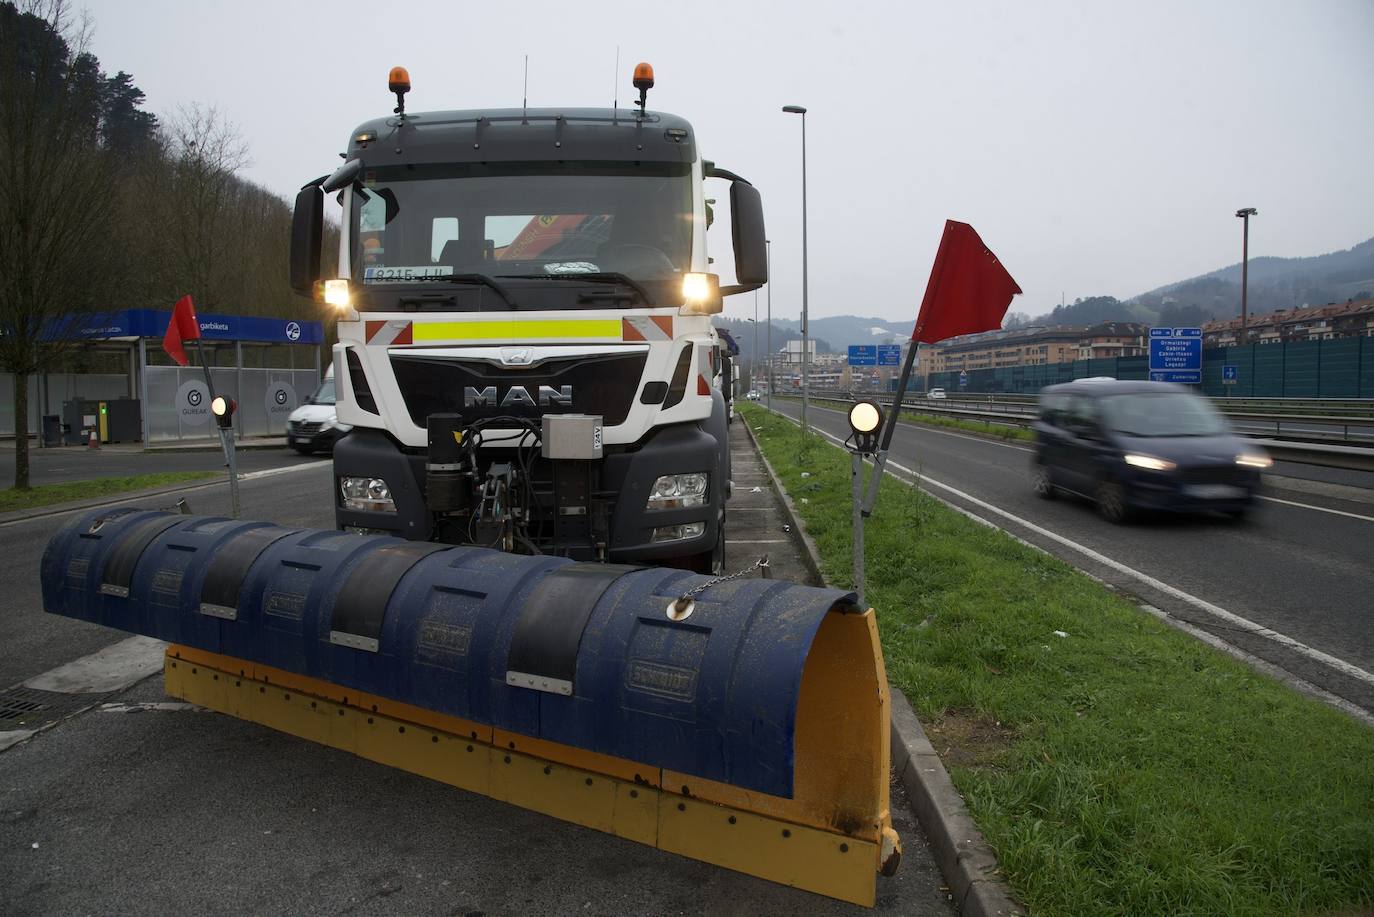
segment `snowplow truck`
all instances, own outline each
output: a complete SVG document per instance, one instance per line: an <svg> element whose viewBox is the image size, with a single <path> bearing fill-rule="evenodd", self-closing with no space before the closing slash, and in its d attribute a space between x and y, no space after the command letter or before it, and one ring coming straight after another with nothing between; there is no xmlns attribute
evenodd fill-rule
<svg viewBox="0 0 1374 917"><path fill-rule="evenodd" d="M708 574L721 572L729 481L728 394L720 391L719 341L710 321L727 295L758 289L768 278L761 196L749 182L703 158L689 122L645 107L653 71L643 64L634 75L640 103L629 109L547 108L406 112L409 76L398 67L390 76L397 110L352 131L341 167L298 192L292 232L291 279L296 290L327 302L339 319L333 361L339 422L353 428L334 448L336 521L346 531L575 559L677 566ZM707 181L727 181L735 282L722 285L706 249L713 216ZM337 271L321 276L325 198L341 206Z"/></svg>

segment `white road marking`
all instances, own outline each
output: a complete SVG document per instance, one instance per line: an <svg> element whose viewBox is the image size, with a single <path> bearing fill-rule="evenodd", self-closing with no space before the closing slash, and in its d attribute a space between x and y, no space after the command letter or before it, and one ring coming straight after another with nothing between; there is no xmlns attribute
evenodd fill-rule
<svg viewBox="0 0 1374 917"><path fill-rule="evenodd" d="M1347 676L1369 685L1374 685L1374 674L1345 661L1229 611L1104 555L1088 547L923 474L919 474L889 459L887 465L919 479L922 485L933 485L983 509L1013 522L1080 553L1093 560L1206 612L1223 621L1253 634L1273 641L1307 658L1321 663ZM817 429L820 433L842 447L844 441L826 431ZM798 421L784 414L789 420Z"/></svg>
<svg viewBox="0 0 1374 917"><path fill-rule="evenodd" d="M162 669L163 654L167 646L165 642L144 636L134 636L24 681L23 686L34 689L62 693L105 693L123 689Z"/></svg>
<svg viewBox="0 0 1374 917"><path fill-rule="evenodd" d="M102 713L114 713L121 714L145 712L211 712L207 709L194 704L182 702L146 702L142 703L107 703L99 706L98 711Z"/></svg>
<svg viewBox="0 0 1374 917"><path fill-rule="evenodd" d="M903 422L907 426L919 426L921 430L981 443L999 446L1029 453L1035 451L1030 448L988 438L958 433L936 427ZM1259 495L1259 499L1305 509L1349 517L1366 521L1374 521L1374 517L1362 515L1325 507ZM832 413L844 413L830 408L817 408Z"/></svg>
<svg viewBox="0 0 1374 917"><path fill-rule="evenodd" d="M1267 496L1259 495L1259 499L1271 502L1333 514L1370 522L1374 522L1374 516L1363 515L1340 510L1301 503Z"/></svg>
<svg viewBox="0 0 1374 917"><path fill-rule="evenodd" d="M735 539L727 537L727 546L731 545L750 544L782 544L791 543L786 539Z"/></svg>

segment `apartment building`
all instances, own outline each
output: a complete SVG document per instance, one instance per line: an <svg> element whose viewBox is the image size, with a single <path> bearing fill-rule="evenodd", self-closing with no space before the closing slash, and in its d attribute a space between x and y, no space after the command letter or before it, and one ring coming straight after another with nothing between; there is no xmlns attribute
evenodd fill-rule
<svg viewBox="0 0 1374 917"><path fill-rule="evenodd" d="M1374 299L1291 310L1279 310L1263 315L1250 316L1248 322L1248 343L1265 344L1293 341L1326 340L1344 337L1374 336ZM1229 320L1209 322L1203 326L1204 348L1232 346L1240 344L1241 319L1237 317Z"/></svg>

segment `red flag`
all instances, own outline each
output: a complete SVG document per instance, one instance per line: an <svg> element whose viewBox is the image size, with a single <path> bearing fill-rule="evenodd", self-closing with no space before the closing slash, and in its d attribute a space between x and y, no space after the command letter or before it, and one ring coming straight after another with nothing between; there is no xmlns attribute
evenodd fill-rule
<svg viewBox="0 0 1374 917"><path fill-rule="evenodd" d="M167 354L181 366L190 365L183 345L183 341L200 339L199 324L190 295L185 295L175 304L167 330L164 336L163 347Z"/></svg>
<svg viewBox="0 0 1374 917"><path fill-rule="evenodd" d="M912 341L932 343L959 335L998 329L1014 295L1023 292L997 258L986 246L970 224L947 220L912 337Z"/></svg>

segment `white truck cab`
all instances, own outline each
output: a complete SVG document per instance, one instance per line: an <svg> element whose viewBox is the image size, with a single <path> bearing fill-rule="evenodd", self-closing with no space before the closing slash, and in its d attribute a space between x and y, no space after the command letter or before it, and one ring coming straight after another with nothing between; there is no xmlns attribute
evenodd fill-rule
<svg viewBox="0 0 1374 917"><path fill-rule="evenodd" d="M756 289L768 280L761 200L750 183L700 157L691 125L677 116L646 110L643 64L636 72L640 109L502 109L406 113L408 77L391 79L398 113L354 129L342 167L307 185L297 197L292 250L292 285L325 300L337 311L339 342L332 353L338 420L352 431L335 445L336 517L341 528L587 559L681 564L705 571L720 569L724 546L724 503L729 484L728 399L720 390L719 337L710 323L726 295ZM705 249L710 210L704 187L710 177L728 180L736 283L722 286ZM343 207L336 276L321 277L319 250L326 193Z"/></svg>

